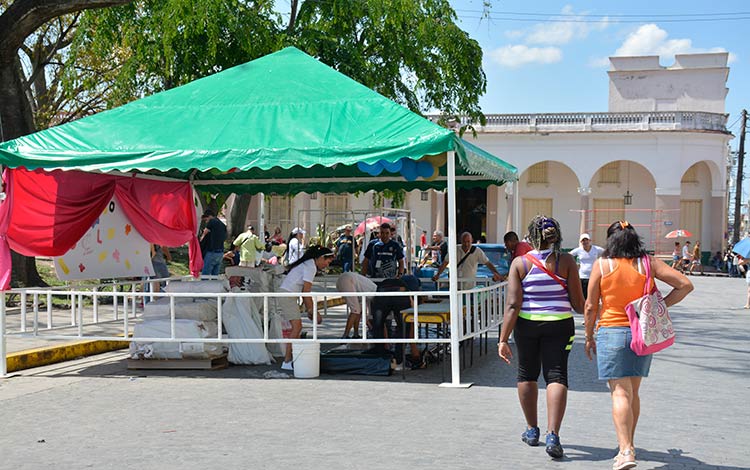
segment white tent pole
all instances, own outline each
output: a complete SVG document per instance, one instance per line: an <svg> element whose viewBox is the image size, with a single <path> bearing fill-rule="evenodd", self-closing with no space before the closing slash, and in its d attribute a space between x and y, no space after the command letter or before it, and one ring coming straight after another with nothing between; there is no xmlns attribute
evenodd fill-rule
<svg viewBox="0 0 750 470"><path fill-rule="evenodd" d="M460 383L460 341L461 327L463 320L463 314L459 311L458 300L457 242L457 233L456 220L457 216L456 197L455 152L449 151L447 157L447 164L448 182L447 186L448 204L448 235L449 301L451 315L450 319L451 369L451 383L442 383L440 387L450 387L465 388L471 386L471 383L465 384Z"/></svg>
<svg viewBox="0 0 750 470"><path fill-rule="evenodd" d="M7 376L7 360L6 337L6 300L5 291L0 294L0 369L0 378Z"/></svg>
<svg viewBox="0 0 750 470"><path fill-rule="evenodd" d="M513 190L513 224L514 230L518 235L520 240L525 237L525 230L521 234L520 208L520 201L521 199L520 194L519 181L517 180L512 183L514 187Z"/></svg>

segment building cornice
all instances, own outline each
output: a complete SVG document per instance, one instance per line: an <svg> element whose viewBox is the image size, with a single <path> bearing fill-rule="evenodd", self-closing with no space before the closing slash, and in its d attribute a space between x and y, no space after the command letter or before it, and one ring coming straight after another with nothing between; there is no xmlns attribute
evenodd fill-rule
<svg viewBox="0 0 750 470"><path fill-rule="evenodd" d="M658 112L575 113L513 114L486 114L486 125L474 123L464 116L454 123L455 126L472 126L478 133L503 133L526 134L614 132L694 132L730 134L726 127L728 114L686 111L660 111ZM432 115L427 117L436 123L441 117L437 115Z"/></svg>

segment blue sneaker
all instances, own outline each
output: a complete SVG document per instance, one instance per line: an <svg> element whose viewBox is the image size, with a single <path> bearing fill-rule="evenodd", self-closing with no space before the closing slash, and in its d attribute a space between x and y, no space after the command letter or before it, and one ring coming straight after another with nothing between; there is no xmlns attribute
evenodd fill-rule
<svg viewBox="0 0 750 470"><path fill-rule="evenodd" d="M540 430L538 427L533 427L531 428L527 428L525 432L522 435L522 441L526 443L530 446L536 446L539 444Z"/></svg>
<svg viewBox="0 0 750 470"><path fill-rule="evenodd" d="M561 459L564 455L563 449L560 443L559 436L553 432L549 432L546 436L546 451L549 456L555 459Z"/></svg>

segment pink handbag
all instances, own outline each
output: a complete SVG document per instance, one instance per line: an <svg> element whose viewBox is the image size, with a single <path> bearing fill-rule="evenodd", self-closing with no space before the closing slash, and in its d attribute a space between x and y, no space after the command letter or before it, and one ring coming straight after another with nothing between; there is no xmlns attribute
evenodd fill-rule
<svg viewBox="0 0 750 470"><path fill-rule="evenodd" d="M646 279L643 296L629 303L625 309L629 320L632 336L630 347L635 354L641 356L652 354L668 347L674 343L675 335L671 319L668 313L666 304L659 290L654 286L653 290L649 293L648 289L651 277L651 269L649 256L644 256L643 261Z"/></svg>

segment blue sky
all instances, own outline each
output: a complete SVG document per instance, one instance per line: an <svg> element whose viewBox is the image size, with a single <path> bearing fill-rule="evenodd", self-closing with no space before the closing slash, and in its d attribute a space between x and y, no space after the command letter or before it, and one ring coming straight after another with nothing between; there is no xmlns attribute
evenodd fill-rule
<svg viewBox="0 0 750 470"><path fill-rule="evenodd" d="M746 85L750 51L746 32L750 23L750 2L733 0L710 3L691 0L675 1L671 0L589 1L558 2L548 1L491 0L490 19L480 19L484 1L480 0L451 0L461 27L480 43L484 53L484 68L488 80L487 91L480 103L484 113L606 112L608 102L608 57L614 55L659 55L661 64L666 67L673 63L675 53L726 51L730 53L730 68L726 112L730 114L728 124L735 123L742 107L750 107L750 93ZM734 124L732 130L738 136L740 125ZM717 20L723 17L744 19L726 21ZM687 19L699 19L708 21L683 21ZM735 13L722 17L718 13ZM738 138L731 145L736 146Z"/></svg>

